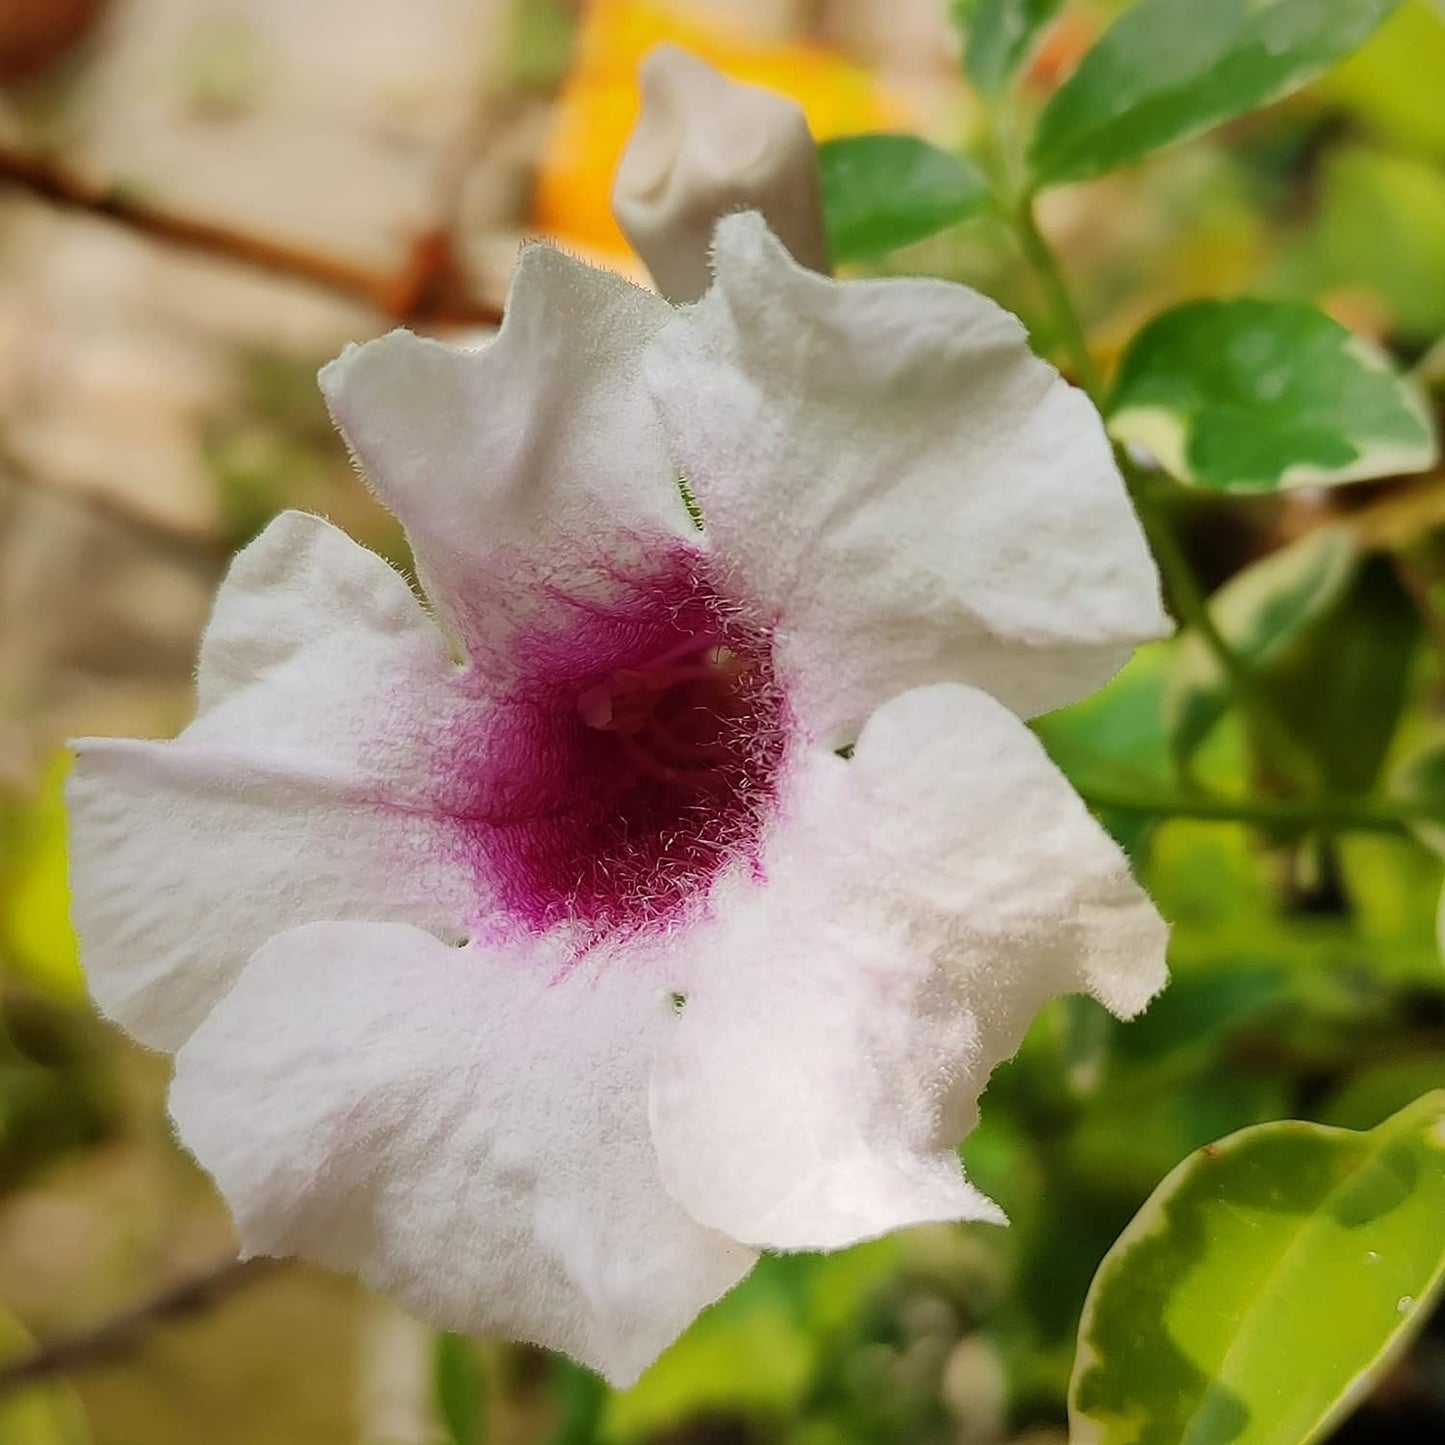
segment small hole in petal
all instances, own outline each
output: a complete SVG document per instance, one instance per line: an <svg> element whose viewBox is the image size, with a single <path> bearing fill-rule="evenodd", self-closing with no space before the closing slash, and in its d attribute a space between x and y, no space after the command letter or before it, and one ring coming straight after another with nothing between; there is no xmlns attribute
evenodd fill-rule
<svg viewBox="0 0 1445 1445"><path fill-rule="evenodd" d="M669 1001L671 1009L674 1014L681 1014L684 1010L687 1002L686 995L678 992L672 992L669 996Z"/></svg>
<svg viewBox="0 0 1445 1445"><path fill-rule="evenodd" d="M471 940L468 934L463 933L456 936L452 941L452 946L458 949L464 948L468 946Z"/></svg>
<svg viewBox="0 0 1445 1445"><path fill-rule="evenodd" d="M677 484L690 519L697 531L701 532L705 530L704 520L702 511L684 475L679 473L677 479Z"/></svg>

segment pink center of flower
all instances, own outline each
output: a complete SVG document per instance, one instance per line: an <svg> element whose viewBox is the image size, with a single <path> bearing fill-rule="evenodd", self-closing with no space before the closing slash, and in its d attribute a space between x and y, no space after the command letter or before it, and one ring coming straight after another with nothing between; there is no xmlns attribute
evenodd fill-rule
<svg viewBox="0 0 1445 1445"><path fill-rule="evenodd" d="M564 624L526 642L522 679L478 737L459 738L445 750L453 783L461 784L460 807L453 810L465 855L478 871L481 890L500 903L502 916L492 923L538 932L569 923L587 940L673 922L705 901L709 885L724 867L740 861L756 867L761 833L773 803L786 742L786 707L773 669L769 637L737 620L702 574L700 559L690 552L673 559L662 575L628 585L625 602L605 605L561 598Z"/></svg>

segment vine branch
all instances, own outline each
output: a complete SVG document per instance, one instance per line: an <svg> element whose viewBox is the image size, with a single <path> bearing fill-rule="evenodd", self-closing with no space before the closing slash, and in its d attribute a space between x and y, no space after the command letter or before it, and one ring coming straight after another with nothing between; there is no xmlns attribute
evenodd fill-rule
<svg viewBox="0 0 1445 1445"><path fill-rule="evenodd" d="M396 273L382 274L341 259L297 248L167 210L121 188L89 181L54 161L0 145L0 180L54 205L113 222L160 241L311 283L371 305L394 320L419 320L447 324L499 324L500 310L471 296L457 271L448 234L436 229L417 237L405 265Z"/></svg>
<svg viewBox="0 0 1445 1445"><path fill-rule="evenodd" d="M1423 804L1416 806L1402 800L1365 796L1294 799L1241 799L1186 795L1146 789L1098 787L1085 783L1075 784L1089 808L1164 819L1185 819L1266 827L1287 826L1335 830L1395 833L1408 832L1412 823L1430 821L1438 812Z"/></svg>
<svg viewBox="0 0 1445 1445"><path fill-rule="evenodd" d="M36 1382L79 1369L114 1362L132 1355L156 1328L210 1310L240 1290L274 1273L283 1261L259 1258L232 1259L179 1283L84 1330L43 1342L26 1356L0 1364L0 1399Z"/></svg>

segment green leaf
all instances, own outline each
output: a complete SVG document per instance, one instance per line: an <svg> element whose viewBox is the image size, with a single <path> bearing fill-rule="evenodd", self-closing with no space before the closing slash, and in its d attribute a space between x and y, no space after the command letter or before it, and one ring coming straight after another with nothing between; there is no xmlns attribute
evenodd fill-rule
<svg viewBox="0 0 1445 1445"><path fill-rule="evenodd" d="M1236 575L1212 597L1209 604L1218 628L1242 658L1262 675L1283 664L1324 619L1335 612L1360 569L1360 553L1351 532L1342 527L1325 527L1272 554ZM1180 639L1176 669L1166 701L1166 717L1176 757L1184 761L1193 754L1229 706L1229 688L1215 656L1203 639L1191 631Z"/></svg>
<svg viewBox="0 0 1445 1445"><path fill-rule="evenodd" d="M1166 1178L1104 1259L1086 1300L1070 1397L1071 1441L1076 1445L1302 1445L1321 1438L1381 1375L1425 1318L1445 1274L1445 1093L1434 1093L1365 1134L1294 1121L1250 1127L1189 1157Z"/></svg>
<svg viewBox="0 0 1445 1445"><path fill-rule="evenodd" d="M955 0L953 8L955 21L963 34L965 72L985 94L994 94L1001 90L1024 59L1041 30L1061 8L1062 0Z"/></svg>
<svg viewBox="0 0 1445 1445"><path fill-rule="evenodd" d="M1092 178L1283 96L1307 83L1365 40L1397 4L1396 0L1139 0L1103 36L1050 101L1040 119L1029 153L1030 170L1039 187Z"/></svg>
<svg viewBox="0 0 1445 1445"><path fill-rule="evenodd" d="M1173 649L1167 642L1143 647L1106 686L1078 703L1033 720L1032 726L1057 766L1079 787L1122 785L1165 787L1169 783L1169 760L1162 704L1173 664Z"/></svg>
<svg viewBox="0 0 1445 1445"><path fill-rule="evenodd" d="M485 1370L474 1342L465 1336L443 1332L436 1335L433 1348L433 1389L438 1414L446 1431L447 1445L483 1445L487 1434L487 1384Z"/></svg>
<svg viewBox="0 0 1445 1445"><path fill-rule="evenodd" d="M1422 816L1427 825L1445 823L1445 735L1433 729L1429 736L1413 747L1392 772L1391 791L1393 795L1422 809ZM1445 853L1445 846L1432 845L1437 852Z"/></svg>
<svg viewBox="0 0 1445 1445"><path fill-rule="evenodd" d="M848 136L824 142L818 147L827 237L833 261L842 262L875 256L921 240L980 211L990 200L989 184L977 166L909 134L877 133Z"/></svg>
<svg viewBox="0 0 1445 1445"><path fill-rule="evenodd" d="M1110 430L1116 439L1145 448L1178 480L1222 493L1270 492L1306 485L1331 485L1424 470L1434 464L1439 452L1425 399L1395 369L1387 355L1313 307L1297 303L1244 299L1195 301L1164 312L1143 329L1125 354L1110 402Z"/></svg>

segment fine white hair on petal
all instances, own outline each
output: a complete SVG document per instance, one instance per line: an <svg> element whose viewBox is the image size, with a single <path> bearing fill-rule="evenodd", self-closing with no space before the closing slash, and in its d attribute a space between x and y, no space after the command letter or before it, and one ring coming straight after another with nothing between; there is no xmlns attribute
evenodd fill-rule
<svg viewBox="0 0 1445 1445"><path fill-rule="evenodd" d="M700 302L679 312L650 349L646 371L674 452L703 510L712 546L729 567L734 590L777 621L780 670L793 679L804 724L832 746L850 742L875 706L907 687L951 679L981 687L1026 717L1061 706L1097 688L1122 665L1137 642L1167 634L1157 575L1096 409L1031 352L1019 321L964 286L932 280L831 281L797 265L755 212L724 217L715 234L713 287Z"/></svg>
<svg viewBox="0 0 1445 1445"><path fill-rule="evenodd" d="M318 518L287 512L237 557L218 595L198 666L199 717L173 743L81 739L69 787L72 908L88 982L100 1006L146 1045L173 1049L183 1042L255 948L278 930L316 918L370 917L402 920L447 933L475 906L475 881L435 846L436 824L423 813L382 806L415 787L420 734L451 709L453 667L436 628L393 568Z"/></svg>
<svg viewBox="0 0 1445 1445"><path fill-rule="evenodd" d="M429 599L458 633L472 659L497 670L509 663L515 628L526 624L544 588L580 595L594 593L668 539L698 540L677 483L677 471L641 376L642 355L673 313L662 299L541 243L523 251L497 340L480 349L465 349L398 330L346 351L321 371L320 382L332 414L370 486L406 528Z"/></svg>
<svg viewBox="0 0 1445 1445"><path fill-rule="evenodd" d="M263 696L266 683L298 690L317 677L316 666L329 663L336 675L333 691L345 695L347 706L375 708L374 677L357 677L358 667L406 663L442 678L451 673L443 638L400 573L335 526L312 514L289 510L278 515L253 542L236 555L217 594L197 662L197 721L228 707L242 710ZM315 732L327 724L311 708L285 714L213 719L201 729L224 737L250 723L261 725L270 741L312 748L323 740Z"/></svg>
<svg viewBox="0 0 1445 1445"><path fill-rule="evenodd" d="M1015 1052L1036 1011L1054 995L1087 991L1121 1016L1136 1013L1164 985L1167 929L1129 873L1126 858L1095 822L1024 723L984 693L951 683L906 692L883 707L863 730L851 762L819 750L795 776L763 860L766 888L738 887L688 946L697 966L675 965L676 987L687 999L661 1046L650 1089L653 1132L667 1187L699 1220L757 1248L835 1248L906 1225L945 1219L1001 1219L996 1208L964 1181L954 1148L976 1123L978 1102L992 1068Z"/></svg>
<svg viewBox="0 0 1445 1445"><path fill-rule="evenodd" d="M452 947L405 925L315 924L284 933L264 946L179 1054L170 1105L182 1139L216 1180L235 1216L247 1254L293 1254L358 1273L440 1328L501 1333L564 1350L621 1386L629 1384L704 1307L747 1274L755 1255L694 1221L662 1188L646 1119L646 1073L652 1032L671 1015L657 980L617 959L599 971L576 970L560 983L540 957Z"/></svg>

